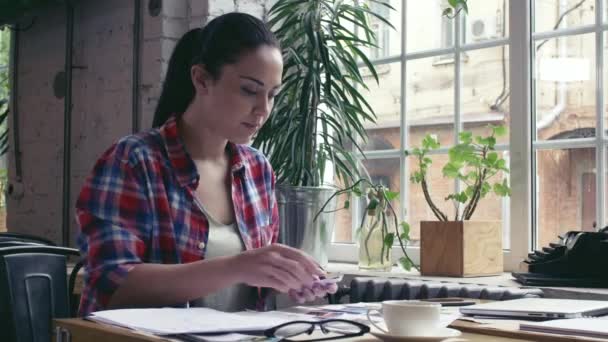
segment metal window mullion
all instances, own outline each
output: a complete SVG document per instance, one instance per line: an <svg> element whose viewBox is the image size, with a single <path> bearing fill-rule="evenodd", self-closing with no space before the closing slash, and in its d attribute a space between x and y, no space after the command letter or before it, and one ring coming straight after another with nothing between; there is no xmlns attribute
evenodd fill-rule
<svg viewBox="0 0 608 342"><path fill-rule="evenodd" d="M596 34L595 38L596 56L596 137L597 144L596 151L596 167L598 171L596 175L596 198L597 202L596 209L596 224L597 230L605 226L605 202L606 198L605 194L606 174L606 146L603 142L605 133L604 120L603 121L604 113L604 83L603 74L604 43L603 36L604 34L602 25L603 15L603 0L596 0Z"/></svg>
<svg viewBox="0 0 608 342"><path fill-rule="evenodd" d="M531 15L530 24L531 25L530 30L530 69L529 67L531 81L530 82L530 111L531 115L529 119L531 129L530 133L531 137L531 180L532 184L530 197L531 199L531 213L530 211L532 225L531 230L531 237L529 243L529 249L531 250L536 246L538 237L537 231L538 229L538 217L537 212L538 204L538 200L536 196L538 187L537 180L537 141L536 108L536 79L534 76L536 72L536 41L534 38L535 33L533 27L532 18L535 18L535 5L530 5L530 11Z"/></svg>
<svg viewBox="0 0 608 342"><path fill-rule="evenodd" d="M571 36L589 33L595 32L597 29L597 25L585 25L587 26L582 26L571 28L560 29L556 30L537 33L533 33L532 36L533 41L562 37Z"/></svg>
<svg viewBox="0 0 608 342"><path fill-rule="evenodd" d="M389 150L375 150L365 151L365 159L377 159L394 158L398 158L401 153L401 149L391 149ZM355 152L355 156L359 158L363 158L363 155L359 152Z"/></svg>
<svg viewBox="0 0 608 342"><path fill-rule="evenodd" d="M408 60L422 59L424 58L440 56L455 52L453 47L447 47L449 48L444 48L428 50L406 54L404 54L405 59Z"/></svg>
<svg viewBox="0 0 608 342"><path fill-rule="evenodd" d="M461 113L461 58L460 43L461 15L457 15L455 19L454 42L454 131L453 129L454 135L453 144L457 145L459 141L459 134L462 130ZM455 193L461 192L461 185L459 179L454 179L454 187ZM455 213L457 218L459 216L459 212Z"/></svg>
<svg viewBox="0 0 608 342"><path fill-rule="evenodd" d="M407 77L407 67L406 50L407 36L406 32L407 28L406 23L407 0L403 0L402 2L401 25L401 55L400 61L401 65L400 86L400 93L401 97L400 106L400 126L401 132L400 136L401 150L405 150L409 149L408 140L408 131L406 111L407 111L407 99L406 95L407 91L406 85ZM408 216L409 192L409 164L404 153L400 153L399 157L400 161L400 168L403 172L400 172L400 198L401 202L399 214L402 220L406 220Z"/></svg>
<svg viewBox="0 0 608 342"><path fill-rule="evenodd" d="M448 48L435 49L416 52L405 54L405 59L409 61L416 59L420 59L432 57L436 57L446 55L450 53L455 53L456 51L455 47L446 47ZM478 43L461 45L459 50L462 52L466 52L496 47L504 45L509 44L509 38L502 38ZM388 58L380 59L373 62L372 63L384 64L396 61L396 57L390 57Z"/></svg>
<svg viewBox="0 0 608 342"><path fill-rule="evenodd" d="M510 217L510 230L511 252L505 262L505 270L512 270L517 269L519 262L527 257L531 244L533 206L532 176L533 178L532 161L533 150L531 142L533 121L530 115L531 111L531 70L532 50L530 37L531 1L509 1L510 69L510 85L511 89L510 104L511 129L509 130L511 151L510 156L510 182L512 190Z"/></svg>
<svg viewBox="0 0 608 342"><path fill-rule="evenodd" d="M510 38L500 38L502 39L498 39L480 42L477 43L465 44L459 47L462 52L465 52L483 49L491 48L509 44Z"/></svg>
<svg viewBox="0 0 608 342"><path fill-rule="evenodd" d="M578 138L576 139L567 139L552 141L554 140L540 140L533 142L533 146L535 150L552 149L560 149L583 148L592 148L596 147L597 142L597 138Z"/></svg>

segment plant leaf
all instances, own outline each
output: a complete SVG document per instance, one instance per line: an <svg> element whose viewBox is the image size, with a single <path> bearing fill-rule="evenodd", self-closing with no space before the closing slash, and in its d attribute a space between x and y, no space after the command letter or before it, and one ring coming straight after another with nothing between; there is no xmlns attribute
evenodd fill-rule
<svg viewBox="0 0 608 342"><path fill-rule="evenodd" d="M393 245L395 236L393 232L386 234L384 240L384 246L388 248L391 248Z"/></svg>
<svg viewBox="0 0 608 342"><path fill-rule="evenodd" d="M412 269L413 265L408 258L404 257L402 257L399 259L399 263L402 268L407 271L409 271Z"/></svg>
<svg viewBox="0 0 608 342"><path fill-rule="evenodd" d="M385 190L385 194L388 201L391 201L397 198L398 198L399 194L398 192L386 191Z"/></svg>

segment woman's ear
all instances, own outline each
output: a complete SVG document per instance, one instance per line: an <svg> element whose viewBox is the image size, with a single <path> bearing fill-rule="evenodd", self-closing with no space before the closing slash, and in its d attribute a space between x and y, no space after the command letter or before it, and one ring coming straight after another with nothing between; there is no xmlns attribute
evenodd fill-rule
<svg viewBox="0 0 608 342"><path fill-rule="evenodd" d="M204 66L199 64L191 66L191 80L195 89L197 93L201 93L206 94L208 91L211 84L212 78L210 74L206 70Z"/></svg>

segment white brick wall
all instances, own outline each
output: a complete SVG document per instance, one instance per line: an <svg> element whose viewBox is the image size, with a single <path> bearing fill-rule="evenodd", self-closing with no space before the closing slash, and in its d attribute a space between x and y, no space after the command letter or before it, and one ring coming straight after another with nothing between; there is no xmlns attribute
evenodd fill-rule
<svg viewBox="0 0 608 342"><path fill-rule="evenodd" d="M64 101L53 96L53 81L56 73L64 69L65 16L64 6L56 6L38 18L33 27L21 33L18 76L20 131L24 193L22 197L7 196L8 230L46 236L61 243L63 164L63 131ZM73 69L73 101L71 142L71 207L73 208L81 186L97 158L114 140L131 132L132 112L132 38L133 2L121 0L83 0L76 3L74 35L73 64L81 68ZM148 14L147 1L142 1L142 33L140 91L140 128L150 128L167 62L177 39L190 28L203 26L211 17L237 10L262 18L273 0L164 0L160 16L153 17ZM9 152L9 179L15 184L14 152L12 143ZM72 218L71 229L73 239L77 230Z"/></svg>

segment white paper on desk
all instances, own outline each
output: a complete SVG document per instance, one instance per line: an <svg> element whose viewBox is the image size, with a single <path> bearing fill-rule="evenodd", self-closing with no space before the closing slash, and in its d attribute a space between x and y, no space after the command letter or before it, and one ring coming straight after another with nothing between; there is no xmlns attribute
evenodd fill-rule
<svg viewBox="0 0 608 342"><path fill-rule="evenodd" d="M159 335L194 333L210 333L260 331L292 320L288 317L277 315L267 315L263 313L228 313L206 308L161 308L159 309L126 309L99 311L91 314L87 319L100 322L152 333Z"/></svg>

